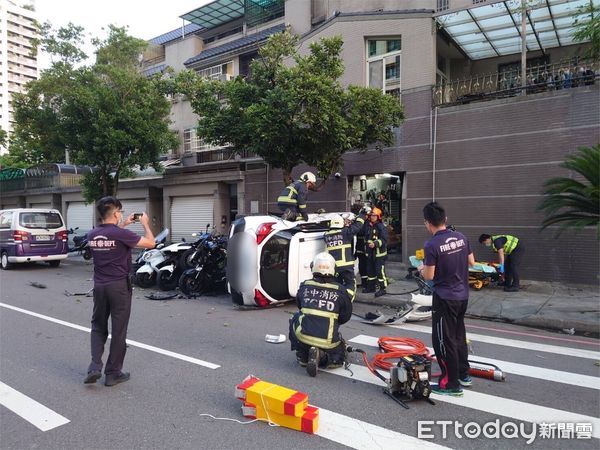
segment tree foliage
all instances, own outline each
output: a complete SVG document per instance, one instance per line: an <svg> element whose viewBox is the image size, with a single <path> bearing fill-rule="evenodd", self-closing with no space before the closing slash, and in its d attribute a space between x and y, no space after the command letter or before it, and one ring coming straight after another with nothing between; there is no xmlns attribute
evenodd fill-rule
<svg viewBox="0 0 600 450"><path fill-rule="evenodd" d="M125 28L109 26L106 40L94 39L97 57L94 65L80 65L86 55L77 48L83 38L83 28L70 25L57 31L46 25L39 46L56 56L50 68L43 72L39 80L29 83L27 93L15 96L15 137L22 145L17 150L32 161L64 162L66 149L73 163L94 166L96 170L93 175L87 175L83 185L83 195L89 203L104 195L116 195L120 177L136 166L145 167L157 163L159 155L175 148L178 142L175 135L168 129L170 104L164 95L163 83L158 77L148 78L139 73L139 57L146 45L144 41L128 35Z"/></svg>
<svg viewBox="0 0 600 450"><path fill-rule="evenodd" d="M205 80L192 71L180 72L176 78L174 90L186 95L194 111L199 115L198 134L206 141L220 145L231 145L236 152L248 151L257 154L273 167L283 169L284 179L288 181L293 168L302 163L316 167L320 176L325 179L341 166L343 153L352 149L365 150L372 144L380 149L393 143L392 127L400 125L403 119L403 111L398 99L384 94L380 89L352 86L346 89L338 81L345 69L340 55L343 43L340 37L326 38L311 44L309 54L302 56L296 51L298 39L287 32L272 36L259 52L259 57L251 63L251 75L246 79L239 77L231 81Z"/></svg>
<svg viewBox="0 0 600 450"><path fill-rule="evenodd" d="M590 148L583 147L575 154L567 156L564 162L561 166L574 172L577 177L556 177L547 181L544 186L544 198L539 205L539 209L544 210L547 216L543 223L543 228L556 224L561 224L558 235L567 228L573 228L580 229L587 226L594 226L598 228L598 234L600 238L600 145L596 145Z"/></svg>
<svg viewBox="0 0 600 450"><path fill-rule="evenodd" d="M590 1L586 6L582 7L577 11L577 15L585 14L586 20L576 19L573 23L575 30L573 34L574 40L578 42L585 42L590 41L591 45L585 55L591 58L596 59L600 58L600 5Z"/></svg>

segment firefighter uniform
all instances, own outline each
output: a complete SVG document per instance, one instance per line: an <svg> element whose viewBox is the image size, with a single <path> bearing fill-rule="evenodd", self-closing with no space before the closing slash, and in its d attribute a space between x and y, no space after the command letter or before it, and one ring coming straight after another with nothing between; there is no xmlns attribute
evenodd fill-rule
<svg viewBox="0 0 600 450"><path fill-rule="evenodd" d="M336 269L336 277L337 281L346 287L351 295L351 300L354 300L356 288L356 279L354 271L355 261L353 247L354 236L361 231L364 225L364 219L358 216L355 221L349 226L341 228L335 228L328 231L324 234L324 238L326 246L326 251L335 259Z"/></svg>
<svg viewBox="0 0 600 450"><path fill-rule="evenodd" d="M284 212L283 216L284 220L292 220L290 221L300 220L300 217L308 221L308 217L306 209L306 203L307 189L305 181L297 180L283 189L277 200L279 209Z"/></svg>
<svg viewBox="0 0 600 450"><path fill-rule="evenodd" d="M320 365L336 364L343 364L345 356L345 348L338 326L349 321L352 313L352 305L351 296L347 289L330 277L325 277L315 274L313 278L305 281L299 287L296 301L299 309L290 320L290 329L289 334L292 350L296 350L297 359L301 362L306 362L310 347L315 347L323 351L324 357L320 360Z"/></svg>
<svg viewBox="0 0 600 450"><path fill-rule="evenodd" d="M510 288L519 289L520 285L519 267L521 262L521 258L524 251L523 245L517 237L509 235L493 235L491 237L492 249L497 253L499 249L503 249L504 254L505 286Z"/></svg>
<svg viewBox="0 0 600 450"><path fill-rule="evenodd" d="M358 265L361 281L361 287L366 287L368 283L367 282L368 277L367 266L366 246L364 232L364 225L356 236L355 255L358 260Z"/></svg>
<svg viewBox="0 0 600 450"><path fill-rule="evenodd" d="M374 292L376 284L382 292L387 288L387 278L385 274L385 262L387 255L388 232L384 224L380 221L375 223L368 222L364 225L365 247L367 259L367 292ZM373 248L368 247L370 243L374 244Z"/></svg>

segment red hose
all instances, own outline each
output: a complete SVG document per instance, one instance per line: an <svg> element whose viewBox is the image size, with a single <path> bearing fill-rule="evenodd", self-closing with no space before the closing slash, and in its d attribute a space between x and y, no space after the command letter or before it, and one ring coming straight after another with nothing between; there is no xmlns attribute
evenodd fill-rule
<svg viewBox="0 0 600 450"><path fill-rule="evenodd" d="M373 359L373 365L378 368L388 371L395 365L387 360L398 359L402 357L413 355L421 355L431 359L429 351L426 346L425 343L417 339L412 338L394 337L384 336L378 339L378 344L383 353L376 354Z"/></svg>

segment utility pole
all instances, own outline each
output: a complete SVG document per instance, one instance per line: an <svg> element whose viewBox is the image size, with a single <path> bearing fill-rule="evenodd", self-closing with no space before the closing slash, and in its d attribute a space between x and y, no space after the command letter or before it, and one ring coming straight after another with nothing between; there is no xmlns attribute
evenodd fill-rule
<svg viewBox="0 0 600 450"><path fill-rule="evenodd" d="M526 32L527 8L527 0L521 0L521 14L522 18L521 23L521 85L522 89L521 94L526 96L526 87L527 83L526 78L526 59L527 55Z"/></svg>

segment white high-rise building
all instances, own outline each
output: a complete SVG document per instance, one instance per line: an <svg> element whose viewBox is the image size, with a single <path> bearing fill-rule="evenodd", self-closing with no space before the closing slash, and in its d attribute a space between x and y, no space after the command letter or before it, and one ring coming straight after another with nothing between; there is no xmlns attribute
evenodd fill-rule
<svg viewBox="0 0 600 450"><path fill-rule="evenodd" d="M13 93L24 92L26 83L38 78L37 57L32 54L32 41L37 35L35 23L36 13L32 11L34 1L18 4L14 1L8 0L0 0L0 127L10 135L13 128L13 113L11 97ZM0 153L7 150L0 148Z"/></svg>

